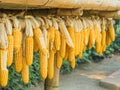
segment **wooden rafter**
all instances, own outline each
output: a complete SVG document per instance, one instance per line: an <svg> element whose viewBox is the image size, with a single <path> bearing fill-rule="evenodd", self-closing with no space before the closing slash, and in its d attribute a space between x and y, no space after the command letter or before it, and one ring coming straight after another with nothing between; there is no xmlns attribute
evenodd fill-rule
<svg viewBox="0 0 120 90"><path fill-rule="evenodd" d="M9 9L24 9L26 8L31 9L36 8L34 9L45 8L80 8L86 10L103 10L107 11L116 10L120 10L120 0L0 0L0 8Z"/></svg>

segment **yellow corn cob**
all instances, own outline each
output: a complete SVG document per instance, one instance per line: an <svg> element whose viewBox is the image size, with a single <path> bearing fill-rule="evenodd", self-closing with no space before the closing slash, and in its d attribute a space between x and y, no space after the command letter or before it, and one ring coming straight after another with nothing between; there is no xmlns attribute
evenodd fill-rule
<svg viewBox="0 0 120 90"><path fill-rule="evenodd" d="M0 49L0 72L1 72L2 66L2 61L3 55L2 57L3 50ZM1 76L0 79L1 81ZM1 73L0 73L0 74L1 74Z"/></svg>
<svg viewBox="0 0 120 90"><path fill-rule="evenodd" d="M63 59L63 60L67 60L68 58L68 51L66 51L65 56Z"/></svg>
<svg viewBox="0 0 120 90"><path fill-rule="evenodd" d="M54 74L54 51L52 49L50 52L50 55L48 59L48 78L51 79L53 78Z"/></svg>
<svg viewBox="0 0 120 90"><path fill-rule="evenodd" d="M108 45L109 46L111 42L111 39L108 33L108 29L106 32L106 45Z"/></svg>
<svg viewBox="0 0 120 90"><path fill-rule="evenodd" d="M69 52L68 48L69 48L67 44L66 46L65 55L63 59L63 60L67 60L68 58L68 52L69 54L68 50Z"/></svg>
<svg viewBox="0 0 120 90"><path fill-rule="evenodd" d="M83 44L83 51L85 52L87 47L85 46L87 45Z"/></svg>
<svg viewBox="0 0 120 90"><path fill-rule="evenodd" d="M85 30L82 30L81 33L81 47L80 51L82 52L86 49L85 46L86 48L85 41Z"/></svg>
<svg viewBox="0 0 120 90"><path fill-rule="evenodd" d="M103 51L102 49L103 52L106 51L106 43L103 47Z"/></svg>
<svg viewBox="0 0 120 90"><path fill-rule="evenodd" d="M96 40L96 52L99 53L101 52L101 33L99 32L97 37Z"/></svg>
<svg viewBox="0 0 120 90"><path fill-rule="evenodd" d="M82 31L79 32L79 38L78 36L79 42L78 46L79 44L78 49L78 56L80 52L81 53L83 49L83 40Z"/></svg>
<svg viewBox="0 0 120 90"><path fill-rule="evenodd" d="M8 49L7 60L7 64L8 68L12 63L13 61L13 42L14 44L13 36L12 35L8 35Z"/></svg>
<svg viewBox="0 0 120 90"><path fill-rule="evenodd" d="M97 39L99 31L97 25L94 25L94 30L93 28L94 32L94 36L95 40Z"/></svg>
<svg viewBox="0 0 120 90"><path fill-rule="evenodd" d="M21 31L16 29L15 27L13 30L14 45L14 48L15 52L19 51L21 45L22 39L22 32Z"/></svg>
<svg viewBox="0 0 120 90"><path fill-rule="evenodd" d="M23 67L21 72L22 80L26 85L29 81L29 67L26 63L25 57L24 56L22 60L23 64Z"/></svg>
<svg viewBox="0 0 120 90"><path fill-rule="evenodd" d="M19 72L21 71L23 66L22 61L22 47L20 47L19 51L15 53L14 57L15 69L18 73Z"/></svg>
<svg viewBox="0 0 120 90"><path fill-rule="evenodd" d="M86 45L87 39L86 41L87 36L86 38L87 34L87 30L84 30L84 35L83 33L84 39L83 43L84 41L83 45L83 52L87 51L86 50Z"/></svg>
<svg viewBox="0 0 120 90"><path fill-rule="evenodd" d="M76 57L79 53L79 43L80 45L79 41L80 43L79 36L79 32L75 32L75 55Z"/></svg>
<svg viewBox="0 0 120 90"><path fill-rule="evenodd" d="M97 53L100 55L102 54L102 49Z"/></svg>
<svg viewBox="0 0 120 90"><path fill-rule="evenodd" d="M87 39L86 42L87 40L87 46L88 44L90 32L90 30L91 29L87 28L87 37L86 35Z"/></svg>
<svg viewBox="0 0 120 90"><path fill-rule="evenodd" d="M37 44L40 50L41 50L46 46L44 45L42 44L46 42L41 41L43 40L43 36L42 32L40 28L36 28L32 31L34 32L34 37Z"/></svg>
<svg viewBox="0 0 120 90"><path fill-rule="evenodd" d="M63 34L61 34L61 44L60 48L59 53L62 58L64 58L66 50L66 40Z"/></svg>
<svg viewBox="0 0 120 90"><path fill-rule="evenodd" d="M78 56L80 58L82 58L82 52L80 52Z"/></svg>
<svg viewBox="0 0 120 90"><path fill-rule="evenodd" d="M47 59L48 55L47 57L48 54L46 49L44 49L44 50L39 52L40 54L40 73L43 79L46 79L47 75L47 71L48 65L47 66L48 62Z"/></svg>
<svg viewBox="0 0 120 90"><path fill-rule="evenodd" d="M55 34L55 30L53 26L48 29L49 39L50 42L54 42Z"/></svg>
<svg viewBox="0 0 120 90"><path fill-rule="evenodd" d="M108 23L108 33L112 42L113 41L115 40L115 32L114 28L113 23L111 20L109 25Z"/></svg>
<svg viewBox="0 0 120 90"><path fill-rule="evenodd" d="M75 59L70 61L70 65L74 70L75 66L75 63L76 65Z"/></svg>
<svg viewBox="0 0 120 90"><path fill-rule="evenodd" d="M7 85L8 81L8 76L7 63L7 50L2 50L1 48L0 53L0 84L3 88L4 87Z"/></svg>
<svg viewBox="0 0 120 90"><path fill-rule="evenodd" d="M68 46L68 58L71 62L75 57L75 53L74 55L75 51L75 48L73 46L73 48ZM74 46L75 46L75 39L74 28L70 26L67 28L71 38Z"/></svg>
<svg viewBox="0 0 120 90"><path fill-rule="evenodd" d="M106 43L106 31L104 30L101 31L102 37L102 41L101 39L102 43L101 43L103 47Z"/></svg>
<svg viewBox="0 0 120 90"><path fill-rule="evenodd" d="M34 40L34 44L33 42L34 46L34 52L37 52L39 49L38 45L35 39Z"/></svg>
<svg viewBox="0 0 120 90"><path fill-rule="evenodd" d="M70 47L74 47L73 43L68 31L66 26L65 25L64 21L61 20L59 23L60 30L61 32L64 36L66 40L66 44Z"/></svg>
<svg viewBox="0 0 120 90"><path fill-rule="evenodd" d="M55 36L54 45L56 50L59 50L60 48L61 43L60 32L57 30L55 30Z"/></svg>
<svg viewBox="0 0 120 90"><path fill-rule="evenodd" d="M69 48L68 54L68 58L71 62L75 57L74 52L74 49L73 48Z"/></svg>
<svg viewBox="0 0 120 90"><path fill-rule="evenodd" d="M26 57L25 61L26 59L26 64L28 65L32 65L33 61L33 37L26 37L25 40L25 59Z"/></svg>
<svg viewBox="0 0 120 90"><path fill-rule="evenodd" d="M0 71L1 73L0 77L1 81L0 79L0 84L3 88L4 87L7 85L8 81L8 71L9 70L5 69Z"/></svg>
<svg viewBox="0 0 120 90"><path fill-rule="evenodd" d="M101 40L101 52L104 52L106 49L106 32L107 31L103 30L101 32L102 37Z"/></svg>
<svg viewBox="0 0 120 90"><path fill-rule="evenodd" d="M87 27L84 31L83 29L84 33L84 44L87 45L88 41L88 34L87 36L88 32L88 30Z"/></svg>
<svg viewBox="0 0 120 90"><path fill-rule="evenodd" d="M94 39L95 41L95 34L94 30L90 30L89 39L88 48L90 48L91 49L95 42Z"/></svg>
<svg viewBox="0 0 120 90"><path fill-rule="evenodd" d="M60 52L55 53L58 55L56 57L57 61L56 59L57 67L60 69L62 65L62 58L59 53Z"/></svg>

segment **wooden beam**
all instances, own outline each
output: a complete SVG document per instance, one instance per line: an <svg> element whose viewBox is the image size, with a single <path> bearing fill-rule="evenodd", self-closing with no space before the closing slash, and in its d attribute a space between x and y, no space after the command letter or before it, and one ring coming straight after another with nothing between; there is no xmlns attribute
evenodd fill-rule
<svg viewBox="0 0 120 90"><path fill-rule="evenodd" d="M9 9L32 9L47 8L80 8L86 10L103 10L107 11L108 9L108 11L115 10L120 10L120 0L0 0L0 8Z"/></svg>
<svg viewBox="0 0 120 90"><path fill-rule="evenodd" d="M120 11L84 11L84 12L83 16L94 15L98 15L103 17L110 18L120 19Z"/></svg>
<svg viewBox="0 0 120 90"><path fill-rule="evenodd" d="M20 15L24 16L24 14L33 15L43 16L44 14L44 16L51 15L64 16L82 16L83 14L83 10L79 9L57 9L53 8L55 9L37 9L27 10L26 12L21 10L4 10L0 9L0 17L4 16L2 14L2 13L11 14L18 16L22 16Z"/></svg>

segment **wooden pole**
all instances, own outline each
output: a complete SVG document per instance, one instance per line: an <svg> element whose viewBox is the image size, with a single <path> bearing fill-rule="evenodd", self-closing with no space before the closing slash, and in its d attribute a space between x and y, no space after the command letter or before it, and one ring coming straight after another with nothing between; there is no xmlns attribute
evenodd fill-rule
<svg viewBox="0 0 120 90"><path fill-rule="evenodd" d="M84 10L107 10L105 11L109 10L108 11L112 10L110 11L116 10L120 10L120 0L0 0L0 8L7 9L33 9L37 8L35 9L46 8L80 8Z"/></svg>
<svg viewBox="0 0 120 90"><path fill-rule="evenodd" d="M54 77L52 79L48 79L48 77L45 81L44 86L44 90L59 90L59 70L56 65L56 58L55 56L55 60L54 71Z"/></svg>

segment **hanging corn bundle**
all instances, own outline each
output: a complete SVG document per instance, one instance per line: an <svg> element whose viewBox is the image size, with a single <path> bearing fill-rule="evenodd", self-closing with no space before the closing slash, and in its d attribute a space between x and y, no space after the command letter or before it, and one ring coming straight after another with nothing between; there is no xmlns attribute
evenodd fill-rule
<svg viewBox="0 0 120 90"><path fill-rule="evenodd" d="M3 88L7 85L8 79L8 71L7 66L9 67L12 63L13 60L14 60L15 71L21 73L22 79L22 80L26 85L29 81L29 66L33 64L33 53L37 51L39 51L39 55L40 59L39 61L40 67L40 74L43 79L47 78L52 79L54 75L54 70L55 58L56 56L56 64L59 69L61 68L63 61L63 60L67 60L70 62L70 66L75 69L76 60L75 62L75 57L79 57L80 59L83 55L83 52L85 52L87 48L92 49L90 48L95 47L95 49L98 54L102 54L106 49L107 45L110 45L111 42L115 40L115 31L113 26L114 22L113 20L109 19L102 18L94 16L90 17L62 17L46 16L48 17L42 16L43 17L35 16L37 17L29 16L25 16L23 20L25 24L24 28L21 27L20 19L19 19L15 16L11 18L4 14L2 20L1 18L0 27L0 84ZM13 59L13 55L14 55L14 59Z"/></svg>

